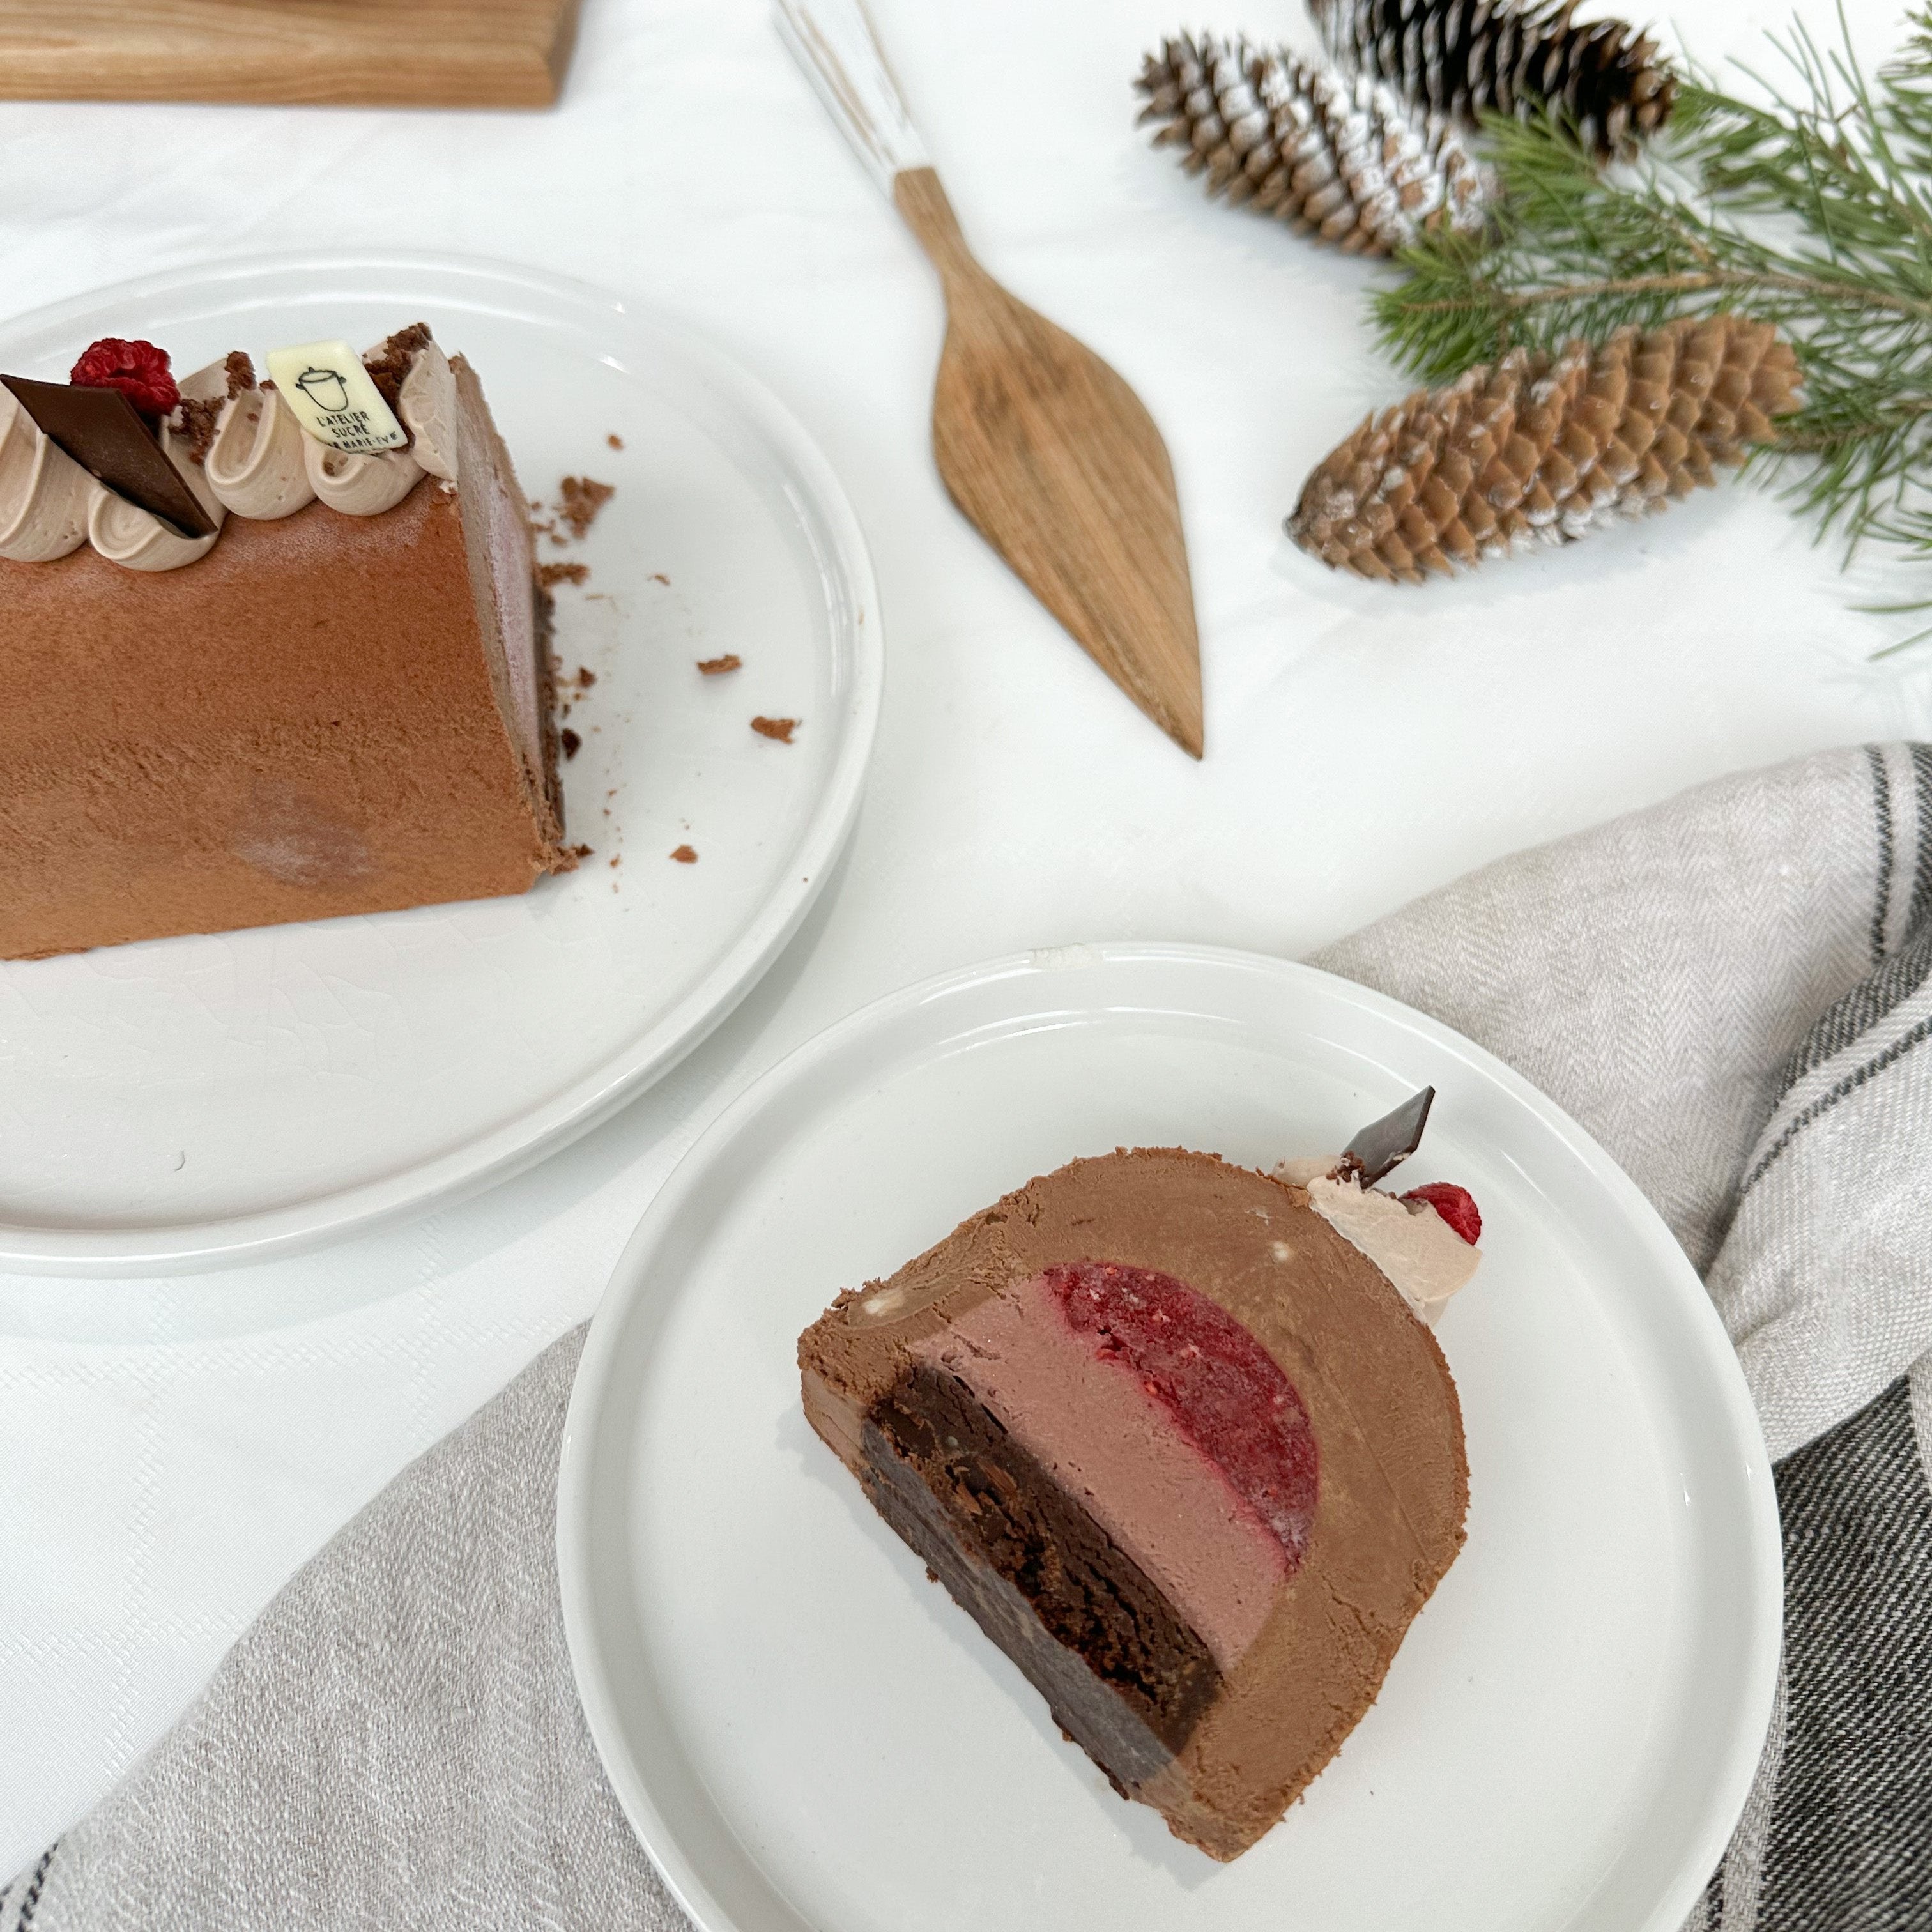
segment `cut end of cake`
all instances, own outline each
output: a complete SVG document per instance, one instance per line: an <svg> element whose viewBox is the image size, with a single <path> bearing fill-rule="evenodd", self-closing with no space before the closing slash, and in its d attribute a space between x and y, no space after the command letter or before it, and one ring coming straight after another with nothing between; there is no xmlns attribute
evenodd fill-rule
<svg viewBox="0 0 1932 1932"><path fill-rule="evenodd" d="M1372 1258L1310 1204L1307 1189L1183 1150L1138 1150L1072 1163L997 1202L889 1279L843 1294L800 1339L806 1413L887 1522L1047 1700L1056 1721L1126 1797L1154 1805L1178 1835L1219 1859L1234 1858L1277 1821L1372 1702L1401 1636L1460 1546L1468 1490L1460 1408L1446 1364L1428 1329Z"/></svg>

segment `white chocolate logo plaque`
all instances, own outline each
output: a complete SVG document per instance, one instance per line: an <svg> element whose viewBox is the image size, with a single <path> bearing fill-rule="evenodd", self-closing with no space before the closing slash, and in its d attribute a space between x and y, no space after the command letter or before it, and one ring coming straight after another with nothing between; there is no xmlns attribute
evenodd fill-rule
<svg viewBox="0 0 1932 1932"><path fill-rule="evenodd" d="M274 386L304 432L325 446L351 454L377 452L403 447L409 438L369 376L358 354L344 340L324 340L269 352L266 361Z"/></svg>

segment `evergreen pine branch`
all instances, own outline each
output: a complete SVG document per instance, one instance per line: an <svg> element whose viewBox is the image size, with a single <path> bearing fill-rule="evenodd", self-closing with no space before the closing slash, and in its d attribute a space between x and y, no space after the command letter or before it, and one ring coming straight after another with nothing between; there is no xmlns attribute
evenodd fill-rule
<svg viewBox="0 0 1932 1932"><path fill-rule="evenodd" d="M1897 58L1868 76L1849 46L1825 52L1801 24L1773 44L1784 67L1758 103L1696 80L1684 83L1669 137L1634 166L1606 170L1558 119L1490 120L1486 136L1504 191L1502 212L1487 241L1435 238L1402 254L1407 279L1372 298L1383 340L1406 367L1436 383L1517 346L1552 352L1579 336L1598 342L1626 324L1653 329L1674 316L1736 310L1778 325L1799 356L1805 401L1756 460L1779 471L1801 506L1854 546L1870 538L1932 559L1932 0L1921 0Z"/></svg>

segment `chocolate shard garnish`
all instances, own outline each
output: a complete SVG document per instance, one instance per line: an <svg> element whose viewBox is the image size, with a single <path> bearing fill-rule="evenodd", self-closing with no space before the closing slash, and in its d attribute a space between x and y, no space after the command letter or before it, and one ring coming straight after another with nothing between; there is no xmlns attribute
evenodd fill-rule
<svg viewBox="0 0 1932 1932"><path fill-rule="evenodd" d="M1420 1144L1435 1095L1433 1086L1425 1088L1397 1108L1358 1132L1345 1151L1336 1171L1339 1176L1355 1178L1364 1188L1373 1186L1414 1151Z"/></svg>
<svg viewBox="0 0 1932 1932"><path fill-rule="evenodd" d="M115 388L62 385L9 376L0 377L30 418L63 452L109 489L160 519L184 538L212 536L219 527L203 509L163 450L155 434L124 394Z"/></svg>

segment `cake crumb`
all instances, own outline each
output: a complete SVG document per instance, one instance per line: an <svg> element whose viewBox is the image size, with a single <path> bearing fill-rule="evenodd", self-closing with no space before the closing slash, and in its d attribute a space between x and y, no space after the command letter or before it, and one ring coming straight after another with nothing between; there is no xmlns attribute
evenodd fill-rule
<svg viewBox="0 0 1932 1932"><path fill-rule="evenodd" d="M608 862L609 866L614 869L617 868L621 865L622 853L613 855Z"/></svg>
<svg viewBox="0 0 1932 1932"><path fill-rule="evenodd" d="M224 359L224 369L228 398L232 400L238 394L256 388L256 376L251 360L244 351L236 350L229 352Z"/></svg>
<svg viewBox="0 0 1932 1932"><path fill-rule="evenodd" d="M698 856L697 851L689 844L683 844L674 849L669 856L675 862L686 865L696 863Z"/></svg>
<svg viewBox="0 0 1932 1932"><path fill-rule="evenodd" d="M614 432L606 436L607 445L614 450L620 452L625 448L625 444L621 436Z"/></svg>
<svg viewBox="0 0 1932 1932"><path fill-rule="evenodd" d="M186 441L188 458L198 467L205 466L206 458L214 438L220 416L226 406L226 399L220 400L182 398L170 421L170 426Z"/></svg>
<svg viewBox="0 0 1932 1932"><path fill-rule="evenodd" d="M596 674L585 666L579 665L577 674L577 681L580 689L586 689L594 686L597 681Z"/></svg>
<svg viewBox="0 0 1932 1932"><path fill-rule="evenodd" d="M666 587L670 587L670 580L667 574L661 572L651 573L651 580Z"/></svg>
<svg viewBox="0 0 1932 1932"><path fill-rule="evenodd" d="M428 325L418 322L392 334L363 358L364 368L391 410L399 410L401 388L417 353L433 340Z"/></svg>
<svg viewBox="0 0 1932 1932"><path fill-rule="evenodd" d="M701 674L708 677L725 674L742 668L742 658L735 653L728 653L718 657L697 661L697 667Z"/></svg>
<svg viewBox="0 0 1932 1932"><path fill-rule="evenodd" d="M751 719L751 729L760 735L778 742L790 745L793 741L793 734L801 720L788 718L770 718L760 716Z"/></svg>
<svg viewBox="0 0 1932 1932"><path fill-rule="evenodd" d="M604 506L616 493L614 487L590 478L567 476L561 480L559 501L554 508L575 540L582 541Z"/></svg>
<svg viewBox="0 0 1932 1932"><path fill-rule="evenodd" d="M594 848L587 844L578 844L566 848L572 856L580 860L594 855Z"/></svg>
<svg viewBox="0 0 1932 1932"><path fill-rule="evenodd" d="M582 740L579 734L573 730L566 728L560 732L560 742L564 757L568 760L574 758L581 747Z"/></svg>
<svg viewBox="0 0 1932 1932"><path fill-rule="evenodd" d="M581 562L548 562L538 565L537 573L539 583L544 588L548 588L560 582L566 582L581 586L589 576L589 566Z"/></svg>

